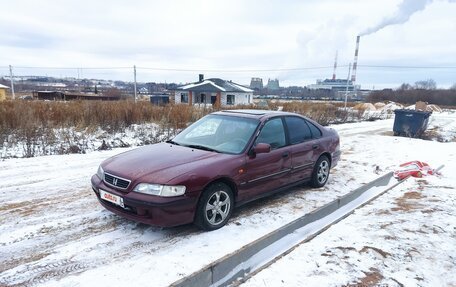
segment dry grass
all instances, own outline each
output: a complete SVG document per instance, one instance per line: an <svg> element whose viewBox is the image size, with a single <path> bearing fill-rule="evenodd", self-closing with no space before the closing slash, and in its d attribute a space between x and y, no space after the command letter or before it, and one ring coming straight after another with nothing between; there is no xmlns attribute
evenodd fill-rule
<svg viewBox="0 0 456 287"><path fill-rule="evenodd" d="M102 102L84 101L62 102L27 101L5 101L0 103L0 145L7 141L11 141L11 135L25 144L25 156L33 156L35 148L34 143L38 142L42 145L55 143L56 138L55 129L63 130L67 128L73 128L87 132L94 131L100 129L113 133L122 131L133 124L152 123L162 123L162 129L180 130L189 123L205 114L203 112L184 105L169 105L164 107L154 106L147 102L141 102L135 103L131 101ZM68 139L73 135L68 134Z"/></svg>
<svg viewBox="0 0 456 287"><path fill-rule="evenodd" d="M128 127L134 124L155 123L159 125L161 134L170 137L188 125L209 113L222 109L222 107L202 107L170 104L165 106L155 106L148 102L118 101L109 102L95 101L71 101L67 102L47 101L27 101L18 100L0 102L0 147L17 143L23 143L25 156L30 157L41 154L83 153L87 143L83 143L87 134L94 133L100 129L110 133L123 132ZM309 117L324 125L331 123L345 122L350 119L348 112L338 107L344 104L301 102L292 102L288 103L269 103L269 109L276 110L281 106L284 111L295 112ZM82 143L77 146L72 145L76 136L74 130L83 132ZM253 105L235 106L236 109L265 109ZM66 141L65 148L57 148L55 144L59 142ZM146 143L156 142L152 140Z"/></svg>
<svg viewBox="0 0 456 287"><path fill-rule="evenodd" d="M284 111L297 113L308 117L314 120L323 125L327 125L333 123L343 123L352 120L353 117L357 119L361 119L365 111L356 111L355 114L352 113L348 110L341 109L344 104L342 103L325 103L303 102L289 102L287 103L273 104L272 107L275 108L278 106L282 106L283 110Z"/></svg>

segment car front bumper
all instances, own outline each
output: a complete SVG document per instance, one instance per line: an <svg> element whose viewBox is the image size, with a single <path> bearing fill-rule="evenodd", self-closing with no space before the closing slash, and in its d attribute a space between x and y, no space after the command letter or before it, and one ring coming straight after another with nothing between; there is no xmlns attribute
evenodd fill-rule
<svg viewBox="0 0 456 287"><path fill-rule="evenodd" d="M174 197L161 197L133 192L125 193L112 188L105 184L96 174L91 177L92 188L100 204L108 210L118 215L126 218L135 221L155 226L164 227L171 227L185 224L193 222L198 198L196 196L188 196L186 195ZM105 200L100 197L100 189L123 198L124 207L115 204Z"/></svg>

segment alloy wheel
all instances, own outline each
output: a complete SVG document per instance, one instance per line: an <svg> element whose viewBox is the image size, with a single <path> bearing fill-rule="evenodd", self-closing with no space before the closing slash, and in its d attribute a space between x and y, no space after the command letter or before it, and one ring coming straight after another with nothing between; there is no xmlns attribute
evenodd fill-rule
<svg viewBox="0 0 456 287"><path fill-rule="evenodd" d="M325 160L323 160L318 167L317 175L317 179L319 184L324 184L326 181L328 177L329 173L329 165L327 161Z"/></svg>
<svg viewBox="0 0 456 287"><path fill-rule="evenodd" d="M228 193L222 190L221 190L214 193L208 200L206 204L205 213L206 218L208 222L212 225L216 225L224 221L227 217L229 215L231 202L230 197Z"/></svg>

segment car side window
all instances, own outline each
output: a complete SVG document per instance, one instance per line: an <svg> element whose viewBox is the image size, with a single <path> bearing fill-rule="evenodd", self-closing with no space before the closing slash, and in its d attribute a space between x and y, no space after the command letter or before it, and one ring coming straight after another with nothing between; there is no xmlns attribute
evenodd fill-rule
<svg viewBox="0 0 456 287"><path fill-rule="evenodd" d="M307 121L308 126L309 126L312 133L312 137L315 138L320 138L322 137L322 133L320 129L313 124Z"/></svg>
<svg viewBox="0 0 456 287"><path fill-rule="evenodd" d="M290 142L290 144L295 144L303 142L312 138L312 135L311 130L304 119L297 117L286 117L285 119L287 126Z"/></svg>
<svg viewBox="0 0 456 287"><path fill-rule="evenodd" d="M282 147L286 145L285 132L283 124L281 118L275 118L266 122L259 135L255 143L265 143L270 144L272 149L276 149Z"/></svg>

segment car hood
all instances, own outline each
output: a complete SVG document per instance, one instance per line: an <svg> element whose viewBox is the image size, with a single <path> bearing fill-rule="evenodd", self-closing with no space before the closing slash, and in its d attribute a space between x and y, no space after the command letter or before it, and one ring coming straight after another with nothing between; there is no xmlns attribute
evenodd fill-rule
<svg viewBox="0 0 456 287"><path fill-rule="evenodd" d="M160 143L135 149L112 157L103 162L102 166L105 172L134 181L152 181L156 183L164 184L176 177L195 169L194 167L212 163L218 158L222 159L228 155L223 154L164 143Z"/></svg>

